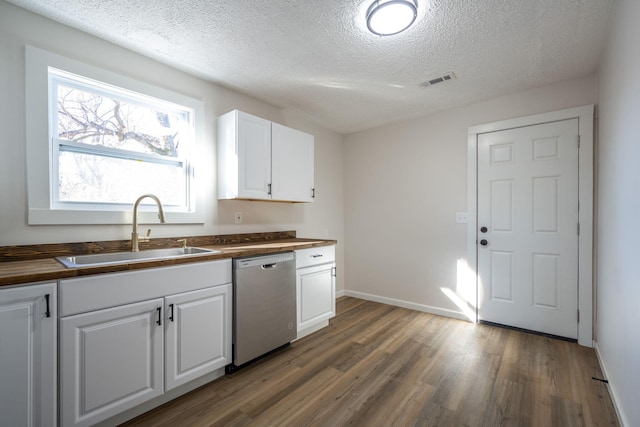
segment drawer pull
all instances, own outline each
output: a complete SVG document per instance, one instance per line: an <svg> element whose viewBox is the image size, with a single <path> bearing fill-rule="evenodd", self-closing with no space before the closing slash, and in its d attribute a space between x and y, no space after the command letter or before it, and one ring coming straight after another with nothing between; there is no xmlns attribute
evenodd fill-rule
<svg viewBox="0 0 640 427"><path fill-rule="evenodd" d="M46 311L45 315L47 318L51 317L50 306L50 294L46 294L45 296L46 306Z"/></svg>
<svg viewBox="0 0 640 427"><path fill-rule="evenodd" d="M324 256L321 254L315 254L310 256L313 258L319 258Z"/></svg>

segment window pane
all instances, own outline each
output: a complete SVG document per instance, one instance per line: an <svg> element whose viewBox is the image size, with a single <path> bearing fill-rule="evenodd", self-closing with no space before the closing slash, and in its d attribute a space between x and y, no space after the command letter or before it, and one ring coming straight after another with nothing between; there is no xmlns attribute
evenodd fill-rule
<svg viewBox="0 0 640 427"><path fill-rule="evenodd" d="M179 166L153 163L70 152L60 152L59 159L59 202L88 202L133 204L140 195L150 193L157 195L165 206L187 206L186 177L183 168Z"/></svg>
<svg viewBox="0 0 640 427"><path fill-rule="evenodd" d="M119 97L102 95L99 90L92 91L88 88L80 89L68 86L58 81L57 90L57 138L88 144L154 154L176 158L180 156L180 132L187 120L188 113L175 111L148 103L143 105L132 100L124 100Z"/></svg>

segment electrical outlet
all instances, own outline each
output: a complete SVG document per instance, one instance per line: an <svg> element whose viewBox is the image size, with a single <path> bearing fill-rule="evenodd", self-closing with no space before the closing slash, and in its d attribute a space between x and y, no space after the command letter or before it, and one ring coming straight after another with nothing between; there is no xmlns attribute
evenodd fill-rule
<svg viewBox="0 0 640 427"><path fill-rule="evenodd" d="M243 213L241 212L235 212L235 224L242 224L243 222Z"/></svg>
<svg viewBox="0 0 640 427"><path fill-rule="evenodd" d="M468 223L469 218L467 212L457 212L456 215L456 223Z"/></svg>

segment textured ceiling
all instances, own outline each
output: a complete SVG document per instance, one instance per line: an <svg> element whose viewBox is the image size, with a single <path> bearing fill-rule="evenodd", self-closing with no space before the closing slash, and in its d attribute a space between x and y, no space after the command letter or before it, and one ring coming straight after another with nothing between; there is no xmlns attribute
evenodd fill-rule
<svg viewBox="0 0 640 427"><path fill-rule="evenodd" d="M217 0L9 0L9 2L209 80L284 108L292 108L307 114L321 124L340 133L348 133L555 82L588 75L596 71L607 32L608 19L613 0L418 0L418 20L409 30L395 36L379 37L367 32L363 14L373 0ZM452 70L457 79L435 86L423 88L418 84Z"/></svg>

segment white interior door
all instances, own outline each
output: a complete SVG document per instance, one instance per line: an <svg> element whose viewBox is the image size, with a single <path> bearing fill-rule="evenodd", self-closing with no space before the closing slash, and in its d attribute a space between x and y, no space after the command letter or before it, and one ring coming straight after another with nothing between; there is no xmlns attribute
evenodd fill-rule
<svg viewBox="0 0 640 427"><path fill-rule="evenodd" d="M479 279L478 312L480 320L503 324L570 338L577 338L578 324L578 119L561 121L486 133L478 135L477 204L478 275Z"/></svg>

